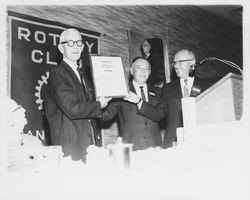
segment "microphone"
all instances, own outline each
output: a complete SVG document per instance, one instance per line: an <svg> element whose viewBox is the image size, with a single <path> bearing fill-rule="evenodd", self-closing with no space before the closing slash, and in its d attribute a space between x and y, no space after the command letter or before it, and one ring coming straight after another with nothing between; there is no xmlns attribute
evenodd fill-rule
<svg viewBox="0 0 250 200"><path fill-rule="evenodd" d="M229 66L238 70L241 74L242 75L243 75L243 71L238 65L231 61L227 60L214 57L207 57L209 58L205 58L204 60L209 61L218 61L223 63Z"/></svg>
<svg viewBox="0 0 250 200"><path fill-rule="evenodd" d="M215 57L208 57L202 60L198 63L196 63L193 65L191 65L191 70L194 70L199 66L203 64L208 61L219 61L230 66L231 67L237 69L241 74L242 76L243 74L243 70L236 64L231 61L226 60L217 58Z"/></svg>
<svg viewBox="0 0 250 200"><path fill-rule="evenodd" d="M206 58L204 59L199 62L192 65L191 66L191 70L195 70L198 66L202 65L209 60L207 59L209 58Z"/></svg>

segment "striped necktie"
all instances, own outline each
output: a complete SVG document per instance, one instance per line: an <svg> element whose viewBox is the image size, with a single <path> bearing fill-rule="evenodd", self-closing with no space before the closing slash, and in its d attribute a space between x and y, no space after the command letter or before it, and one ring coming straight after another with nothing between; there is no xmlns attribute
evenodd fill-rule
<svg viewBox="0 0 250 200"><path fill-rule="evenodd" d="M183 92L184 90L184 95L182 96L186 97L189 97L189 93L188 84L188 79L184 79L184 88Z"/></svg>

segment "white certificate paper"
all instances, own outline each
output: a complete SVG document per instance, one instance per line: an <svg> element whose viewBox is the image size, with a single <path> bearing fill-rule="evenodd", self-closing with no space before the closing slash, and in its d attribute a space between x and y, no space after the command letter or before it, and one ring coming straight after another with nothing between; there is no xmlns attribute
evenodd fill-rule
<svg viewBox="0 0 250 200"><path fill-rule="evenodd" d="M103 96L104 97L108 97L117 98L126 96L128 93L128 86L124 71L124 70L121 57L117 56L108 56L94 55L90 55L90 57L92 72L93 80L95 88L95 92L96 98Z"/></svg>

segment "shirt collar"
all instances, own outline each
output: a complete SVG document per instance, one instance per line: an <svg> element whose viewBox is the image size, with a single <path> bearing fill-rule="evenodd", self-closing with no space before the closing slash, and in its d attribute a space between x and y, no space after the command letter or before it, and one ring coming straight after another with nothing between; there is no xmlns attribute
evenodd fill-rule
<svg viewBox="0 0 250 200"><path fill-rule="evenodd" d="M146 82L145 84L139 84L133 80L132 82L133 82L134 87L140 88L138 87L143 86L143 88L146 88L147 86Z"/></svg>
<svg viewBox="0 0 250 200"><path fill-rule="evenodd" d="M190 82L194 80L194 77L190 77L186 78L181 78L181 81L184 81L185 79L189 80L187 81Z"/></svg>
<svg viewBox="0 0 250 200"><path fill-rule="evenodd" d="M63 61L65 61L74 71L77 70L78 66L73 62L67 58L65 57L64 56Z"/></svg>
<svg viewBox="0 0 250 200"><path fill-rule="evenodd" d="M146 54L145 53L145 58L148 58L150 55L150 53Z"/></svg>
<svg viewBox="0 0 250 200"><path fill-rule="evenodd" d="M193 84L194 80L194 77L189 77L187 78L183 79L185 78L181 78L180 81L180 82L183 87L184 81L185 79L189 80L188 81L187 83L189 88L191 88Z"/></svg>

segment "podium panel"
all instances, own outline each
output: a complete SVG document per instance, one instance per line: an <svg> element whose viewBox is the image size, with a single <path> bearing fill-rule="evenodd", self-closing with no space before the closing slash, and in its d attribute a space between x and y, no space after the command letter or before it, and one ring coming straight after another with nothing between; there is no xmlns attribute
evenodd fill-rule
<svg viewBox="0 0 250 200"><path fill-rule="evenodd" d="M233 121L241 119L242 114L243 100L243 85L242 76L237 74L229 73L224 77L205 91L196 98L196 105L197 125L212 123L219 122L229 121Z"/></svg>

